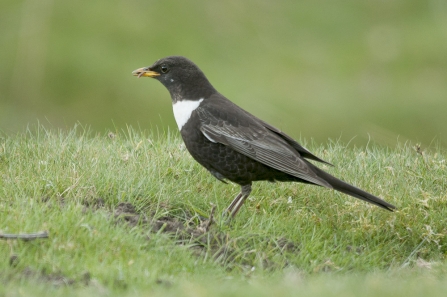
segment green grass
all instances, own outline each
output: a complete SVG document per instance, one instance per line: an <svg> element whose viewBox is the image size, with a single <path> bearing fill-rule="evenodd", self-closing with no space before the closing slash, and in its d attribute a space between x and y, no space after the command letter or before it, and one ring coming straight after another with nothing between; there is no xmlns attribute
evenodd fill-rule
<svg viewBox="0 0 447 297"><path fill-rule="evenodd" d="M157 296L257 296L290 295L325 296L399 296L416 295L444 296L446 288L447 203L446 153L440 147L418 148L410 144L403 144L391 149L370 144L367 148L346 148L344 144L333 142L321 145L302 142L318 155L337 166L324 168L337 176L383 198L398 207L398 211L392 213L339 193L318 187L299 184L256 182L253 193L231 225L222 224L219 215L206 233L200 225L209 215L213 203L220 214L240 189L237 185L226 185L217 181L190 157L176 133L144 133L130 129L97 135L79 126L63 133L38 127L13 135L0 134L0 233L30 233L47 229L50 238L32 241L0 240L0 295L48 296L48 291L55 295L82 296L131 296L145 293ZM116 216L123 202L132 204L136 210ZM173 230L171 226L181 226L180 231Z"/></svg>

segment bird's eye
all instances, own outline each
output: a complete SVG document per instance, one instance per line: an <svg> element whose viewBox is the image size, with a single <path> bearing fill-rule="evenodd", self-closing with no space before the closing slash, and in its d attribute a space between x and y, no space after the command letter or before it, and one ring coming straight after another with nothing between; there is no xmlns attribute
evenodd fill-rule
<svg viewBox="0 0 447 297"><path fill-rule="evenodd" d="M160 69L162 73L167 73L169 70L167 66L165 65L161 65Z"/></svg>

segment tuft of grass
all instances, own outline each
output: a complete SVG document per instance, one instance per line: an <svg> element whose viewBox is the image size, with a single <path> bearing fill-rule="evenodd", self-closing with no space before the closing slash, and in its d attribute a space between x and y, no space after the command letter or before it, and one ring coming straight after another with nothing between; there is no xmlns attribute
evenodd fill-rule
<svg viewBox="0 0 447 297"><path fill-rule="evenodd" d="M0 134L0 233L31 233L48 229L50 239L29 241L6 240L0 242L0 280L4 285L0 293L11 292L36 296L47 295L47 289L59 295L132 295L136 292L163 295L225 296L248 295L258 296L291 295L298 289L310 296L361 295L373 296L384 295L395 296L421 291L411 280L428 290L433 296L445 291L447 231L446 223L447 201L446 153L439 146L428 149L406 143L393 148L370 145L366 148L348 148L340 142L329 142L325 147L303 143L317 154L337 166L323 169L396 205L399 211L391 213L345 195L318 187L294 183L255 183L254 191L232 224L224 224L219 215L238 192L240 186L218 182L190 157L178 135L169 132L147 133L131 129L96 135L79 125L67 132L48 130L40 126L14 135ZM216 206L215 221L206 229L212 204Z"/></svg>

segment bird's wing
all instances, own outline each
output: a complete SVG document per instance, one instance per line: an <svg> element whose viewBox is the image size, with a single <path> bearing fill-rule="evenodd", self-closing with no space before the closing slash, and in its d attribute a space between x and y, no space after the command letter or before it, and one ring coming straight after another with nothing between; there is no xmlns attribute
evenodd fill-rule
<svg viewBox="0 0 447 297"><path fill-rule="evenodd" d="M280 130L261 120L260 120L264 127L277 134L282 138L284 139L294 148L305 158L306 158L323 163L332 166L334 165L316 156L292 138Z"/></svg>
<svg viewBox="0 0 447 297"><path fill-rule="evenodd" d="M230 147L236 151L270 167L307 181L322 186L332 188L327 182L320 178L313 172L302 158L297 150L281 137L264 127L254 118L249 117L238 109L236 110L235 114L230 114L218 111L218 109L208 109L200 107L196 109L201 123L200 130L210 141L223 144Z"/></svg>

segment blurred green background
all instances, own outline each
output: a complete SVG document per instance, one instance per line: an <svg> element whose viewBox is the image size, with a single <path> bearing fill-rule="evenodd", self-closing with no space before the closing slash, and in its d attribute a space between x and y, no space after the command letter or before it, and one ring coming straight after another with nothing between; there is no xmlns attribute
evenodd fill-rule
<svg viewBox="0 0 447 297"><path fill-rule="evenodd" d="M67 129L79 122L99 132L114 131L130 125L144 129L176 129L172 114L169 94L159 82L146 78L138 79L130 74L134 69L152 64L157 59L170 55L183 55L196 62L220 92L239 105L291 135L326 143L329 138L363 145L370 140L385 145L394 145L397 140L419 142L428 145L435 143L447 145L447 0L418 1L414 0L280 1L168 1L133 0L84 1L31 0L23 1L3 0L0 6L0 130L7 133L23 130L27 125L39 122L49 127Z"/></svg>

